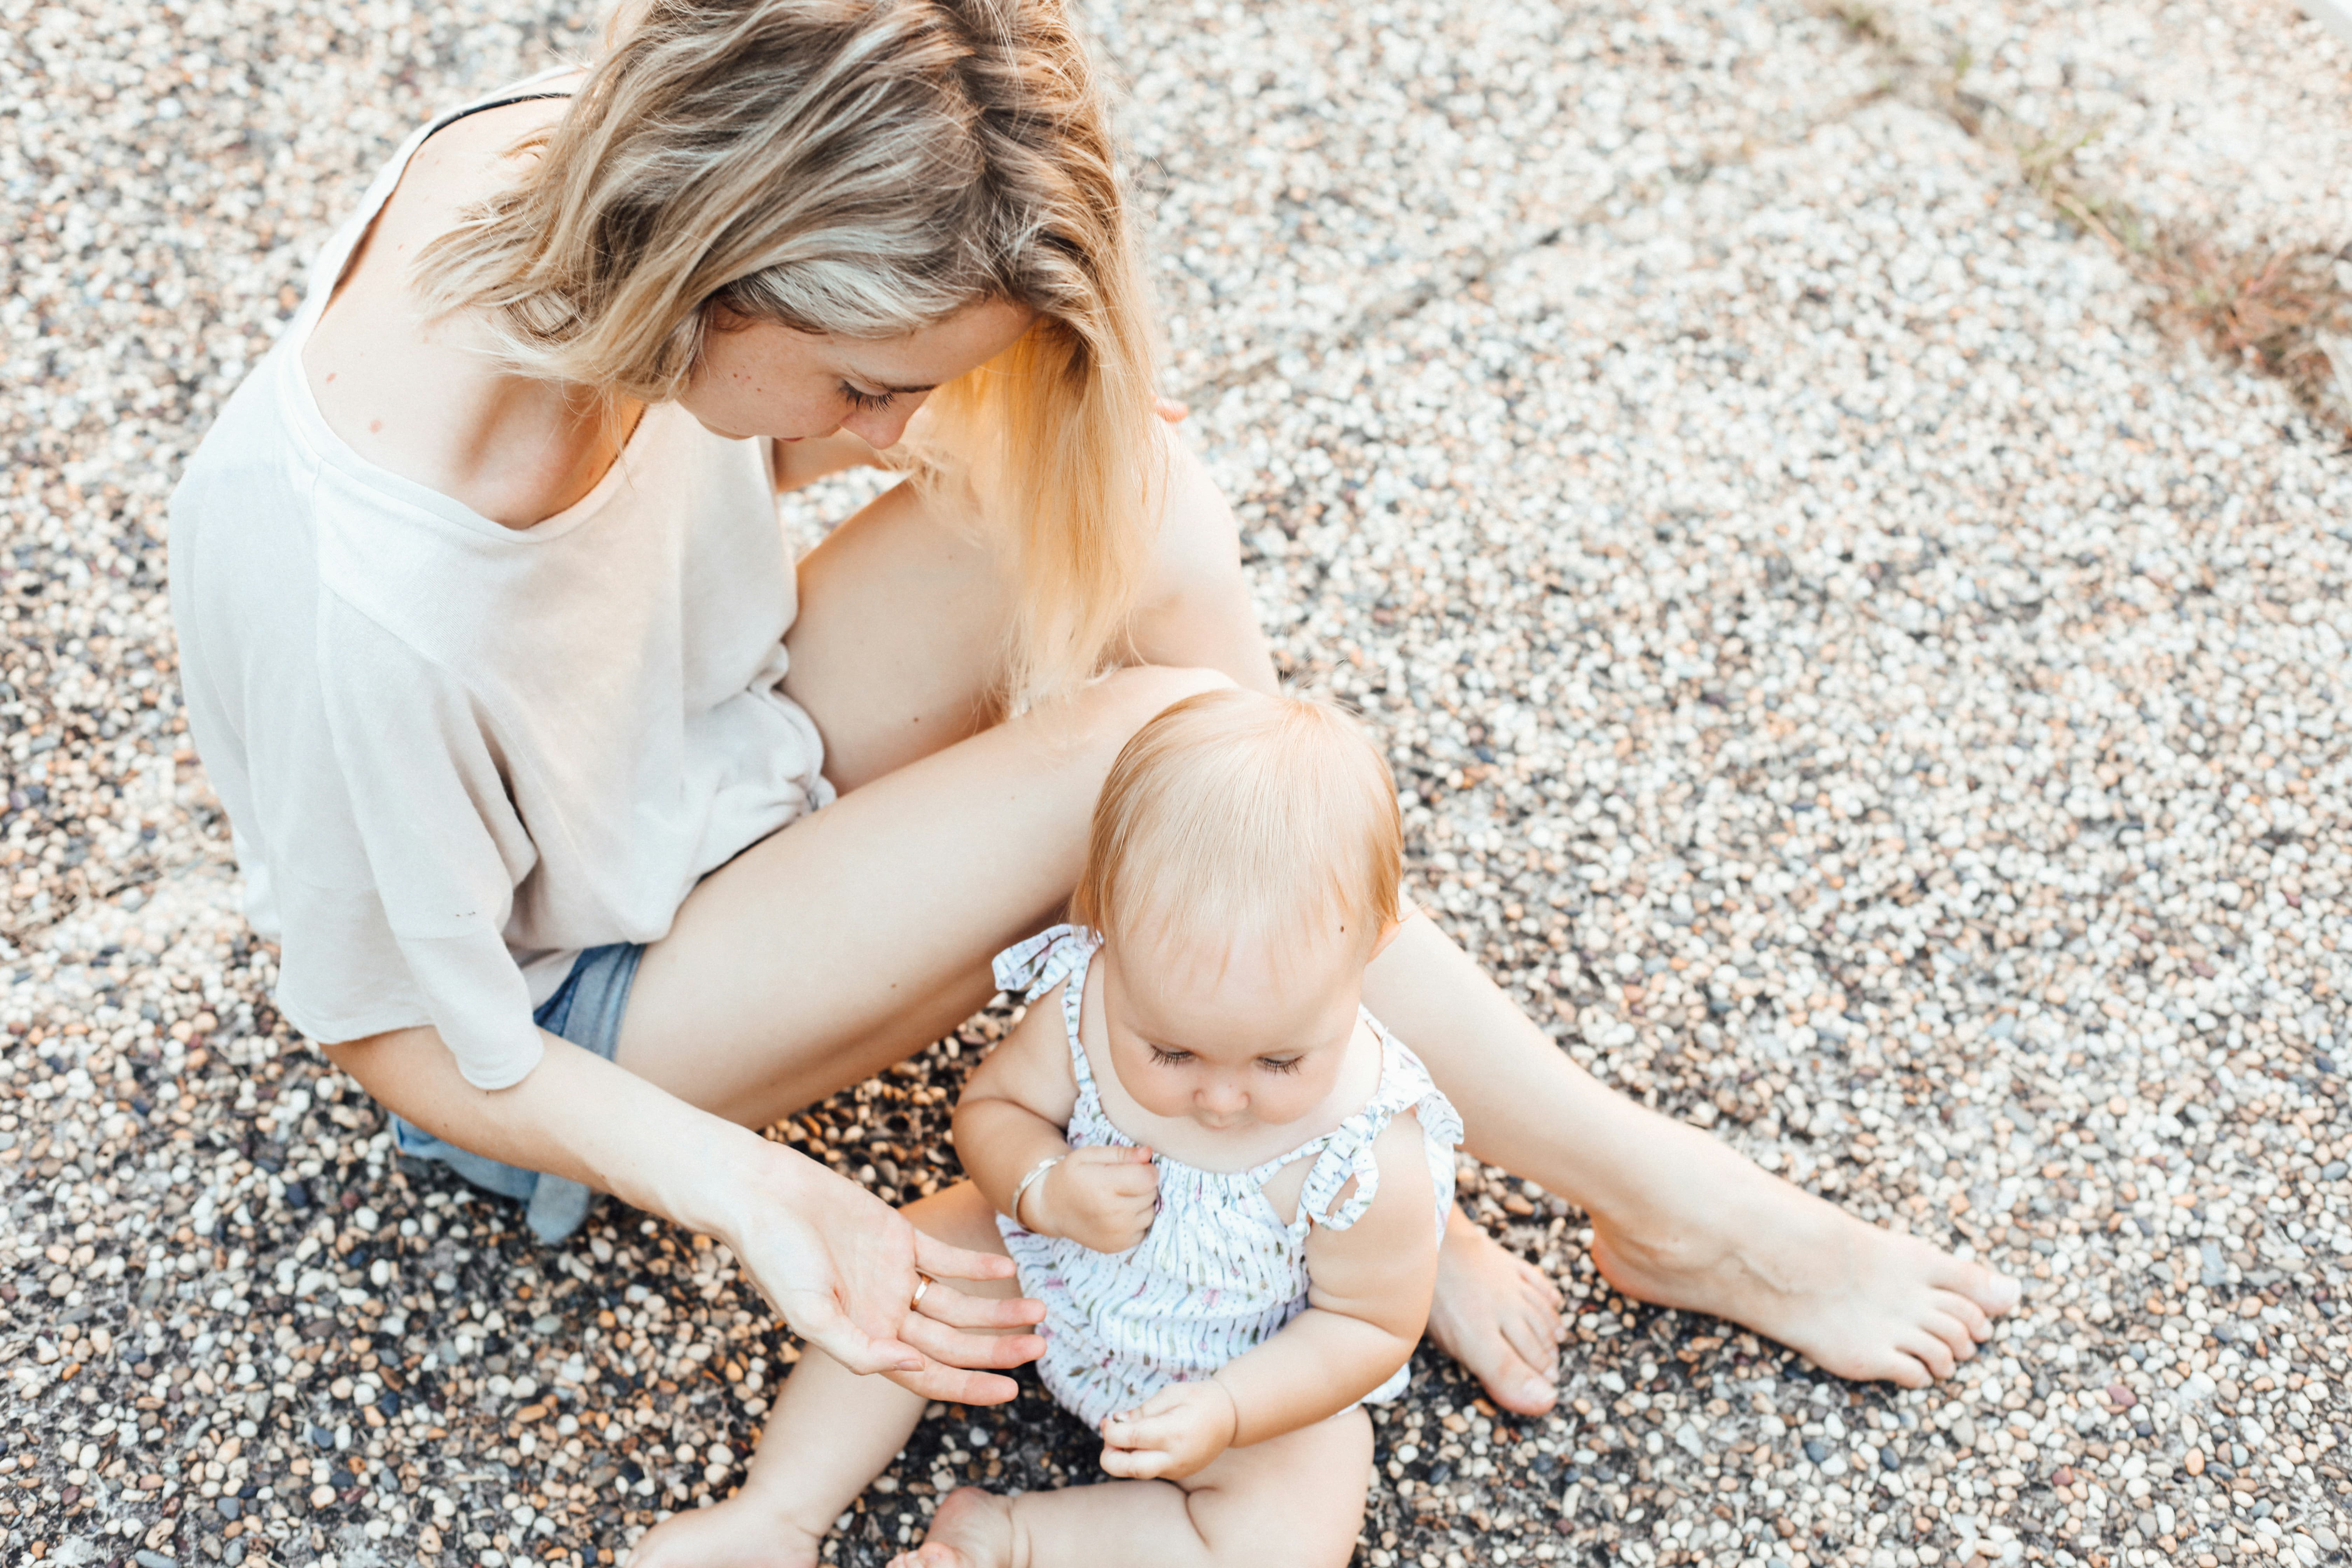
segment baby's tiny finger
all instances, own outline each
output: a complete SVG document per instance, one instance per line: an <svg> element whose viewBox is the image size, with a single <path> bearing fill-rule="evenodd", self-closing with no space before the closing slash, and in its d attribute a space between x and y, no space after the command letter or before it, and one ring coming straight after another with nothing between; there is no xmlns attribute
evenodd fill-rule
<svg viewBox="0 0 2352 1568"><path fill-rule="evenodd" d="M1134 1450L1107 1445L1099 1461L1106 1473L1123 1479L1156 1479L1168 1465L1166 1456L1152 1450Z"/></svg>

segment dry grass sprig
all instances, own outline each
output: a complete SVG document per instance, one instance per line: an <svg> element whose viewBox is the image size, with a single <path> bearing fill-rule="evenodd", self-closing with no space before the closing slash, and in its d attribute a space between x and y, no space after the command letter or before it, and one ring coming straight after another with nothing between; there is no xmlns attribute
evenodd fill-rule
<svg viewBox="0 0 2352 1568"><path fill-rule="evenodd" d="M2014 160L2021 178L2071 222L2101 240L2154 294L2150 315L2175 334L2202 340L2215 353L2281 382L2312 419L2341 437L2352 439L2352 244L2336 253L2315 247L2236 247L2204 229L2168 222L2147 213L2083 173L2078 157L2104 132L2104 122L2030 123L1961 85L1971 58L1937 61L1906 41L1888 16L1861 0L1841 0L1825 7L1831 17L1881 55L1893 74L1890 85L1908 100L1942 112L1973 138L2003 150Z"/></svg>

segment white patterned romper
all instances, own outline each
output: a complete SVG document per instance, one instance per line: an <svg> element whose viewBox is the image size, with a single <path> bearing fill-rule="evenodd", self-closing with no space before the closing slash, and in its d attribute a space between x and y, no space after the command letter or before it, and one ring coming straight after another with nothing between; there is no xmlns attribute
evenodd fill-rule
<svg viewBox="0 0 2352 1568"><path fill-rule="evenodd" d="M1034 1235L1002 1215L997 1221L1025 1294L1047 1306L1041 1379L1060 1403L1093 1428L1175 1382L1204 1380L1275 1333L1307 1306L1307 1243L1313 1225L1346 1229L1367 1213L1379 1185L1373 1142L1401 1111L1416 1112L1435 1196L1433 1218L1441 1238L1454 1189L1454 1150L1463 1133L1459 1116L1416 1057L1367 1013L1362 1015L1381 1041L1381 1076L1370 1100L1334 1130L1246 1172L1213 1173L1157 1155L1158 1212L1143 1240L1123 1254L1100 1254L1066 1239ZM1101 939L1084 929L1062 924L1012 948L994 960L995 979L1003 991L1032 1001L1064 979L1063 1009L1077 1094L1066 1138L1072 1147L1133 1144L1107 1120L1079 1031L1087 973ZM1283 1167L1313 1157L1294 1219L1284 1223L1262 1189ZM1407 1365L1366 1398L1372 1403L1395 1399L1408 1384ZM1357 1191L1334 1213L1330 1205L1351 1177Z"/></svg>

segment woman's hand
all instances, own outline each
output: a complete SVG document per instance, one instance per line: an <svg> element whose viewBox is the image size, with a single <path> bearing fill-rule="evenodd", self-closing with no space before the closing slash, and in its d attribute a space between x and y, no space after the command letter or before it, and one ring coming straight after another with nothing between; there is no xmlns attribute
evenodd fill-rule
<svg viewBox="0 0 2352 1568"><path fill-rule="evenodd" d="M1213 1378L1203 1382L1172 1384L1134 1409L1107 1417L1101 1428L1105 1445L1100 1462L1106 1473L1128 1479L1181 1479L1201 1470L1231 1446L1239 1426L1238 1406L1227 1387Z"/></svg>
<svg viewBox="0 0 2352 1568"><path fill-rule="evenodd" d="M1136 1246L1147 1233L1157 1213L1157 1173L1150 1149L1126 1145L1096 1145L1074 1149L1049 1170L1020 1201L1020 1206L1035 1223L1030 1226L1038 1234L1066 1238L1097 1252L1119 1254ZM1016 1214L1015 1223L1031 1224Z"/></svg>
<svg viewBox="0 0 2352 1568"><path fill-rule="evenodd" d="M1013 1367L1035 1359L1045 1347L1034 1334L971 1332L1017 1329L1041 1321L1045 1309L1032 1299L979 1299L954 1289L947 1280L1005 1279L1015 1272L1010 1258L957 1249L923 1235L889 1206L845 1179L782 1145L767 1144L772 1163L746 1186L726 1240L793 1330L856 1373L878 1373L928 1398L963 1404L1003 1404L1018 1391L1013 1379L973 1369Z"/></svg>

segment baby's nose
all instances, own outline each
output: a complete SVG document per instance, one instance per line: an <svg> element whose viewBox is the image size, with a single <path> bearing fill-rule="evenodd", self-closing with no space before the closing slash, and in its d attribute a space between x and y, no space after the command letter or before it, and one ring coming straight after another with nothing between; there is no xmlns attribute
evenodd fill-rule
<svg viewBox="0 0 2352 1568"><path fill-rule="evenodd" d="M1201 1103L1203 1110L1213 1114L1229 1116L1242 1111L1248 1106L1248 1095L1241 1085L1228 1080L1216 1080L1206 1086L1201 1096Z"/></svg>

